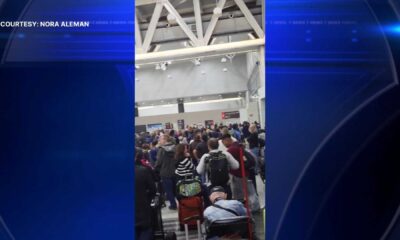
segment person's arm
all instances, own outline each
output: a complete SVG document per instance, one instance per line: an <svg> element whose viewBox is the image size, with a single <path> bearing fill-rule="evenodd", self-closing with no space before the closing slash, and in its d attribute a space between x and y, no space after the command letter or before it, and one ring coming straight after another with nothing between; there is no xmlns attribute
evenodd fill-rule
<svg viewBox="0 0 400 240"><path fill-rule="evenodd" d="M234 200L232 200L237 202L235 202L236 206L235 209L237 213L241 216L245 216L247 215L247 211L244 205L240 201Z"/></svg>
<svg viewBox="0 0 400 240"><path fill-rule="evenodd" d="M234 170L239 169L239 162L228 152L222 152L226 155L228 162L228 163L231 169Z"/></svg>
<svg viewBox="0 0 400 240"><path fill-rule="evenodd" d="M196 169L197 173L199 174L203 174L205 170L205 160L208 155L209 154L204 154L201 158L199 163Z"/></svg>

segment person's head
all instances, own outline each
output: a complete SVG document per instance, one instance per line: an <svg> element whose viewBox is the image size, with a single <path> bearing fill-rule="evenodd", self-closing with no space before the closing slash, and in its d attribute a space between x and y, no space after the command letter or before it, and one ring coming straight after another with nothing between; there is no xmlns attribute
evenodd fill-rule
<svg viewBox="0 0 400 240"><path fill-rule="evenodd" d="M142 145L142 149L145 150L149 150L150 148L149 144L145 143L143 144Z"/></svg>
<svg viewBox="0 0 400 240"><path fill-rule="evenodd" d="M256 124L251 124L249 128L249 132L252 133L257 133L257 128Z"/></svg>
<svg viewBox="0 0 400 240"><path fill-rule="evenodd" d="M159 141L155 140L151 143L151 147L153 148L157 146L158 142Z"/></svg>
<svg viewBox="0 0 400 240"><path fill-rule="evenodd" d="M164 145L170 142L170 136L166 134L165 134L161 136L160 137L159 141L160 145Z"/></svg>
<svg viewBox="0 0 400 240"><path fill-rule="evenodd" d="M224 134L221 139L223 144L224 144L225 147L229 147L233 142L231 135L228 133L226 134Z"/></svg>
<svg viewBox="0 0 400 240"><path fill-rule="evenodd" d="M214 138L210 138L207 143L209 150L214 150L218 149L218 139Z"/></svg>
<svg viewBox="0 0 400 240"><path fill-rule="evenodd" d="M187 153L187 145L185 144L178 144L175 149L175 158L176 160L180 160L185 158Z"/></svg>
<svg viewBox="0 0 400 240"><path fill-rule="evenodd" d="M224 135L229 134L229 129L226 127L225 127L221 129L221 134Z"/></svg>
<svg viewBox="0 0 400 240"><path fill-rule="evenodd" d="M202 134L200 131L195 133L197 134L194 136L194 141L199 142L201 141Z"/></svg>
<svg viewBox="0 0 400 240"><path fill-rule="evenodd" d="M213 202L213 205L216 201L221 200L225 200L227 199L227 195L226 191L223 187L219 186L215 186L217 187L213 187L210 191L210 195L209 198L212 204Z"/></svg>
<svg viewBox="0 0 400 240"><path fill-rule="evenodd" d="M207 142L208 140L208 134L203 134L202 136L202 140L203 142Z"/></svg>
<svg viewBox="0 0 400 240"><path fill-rule="evenodd" d="M236 123L232 125L232 128L236 130L239 130L238 123L237 125Z"/></svg>

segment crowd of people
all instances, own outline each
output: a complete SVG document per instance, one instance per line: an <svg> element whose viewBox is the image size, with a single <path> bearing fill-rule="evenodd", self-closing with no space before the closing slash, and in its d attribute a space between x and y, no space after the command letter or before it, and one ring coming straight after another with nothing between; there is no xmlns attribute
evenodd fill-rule
<svg viewBox="0 0 400 240"><path fill-rule="evenodd" d="M240 124L231 124L227 126L218 123L212 127L202 129L187 126L185 130L158 130L151 133L141 133L135 135L135 147L136 209L136 231L138 239L151 239L152 226L148 214L151 201L157 192L164 196L163 205L173 211L178 209L179 200L176 188L177 184L180 180L198 178L202 184L201 193L205 208L204 217L210 220L232 214L232 211L224 211L220 214L212 209L222 209L215 203L221 199L225 208L235 209L241 215L246 212L242 203L245 198L242 184L243 177L252 182L254 189L257 189L256 182L256 177L259 173L264 177L263 154L263 149L265 145L265 132L257 122L252 123L244 122Z"/></svg>

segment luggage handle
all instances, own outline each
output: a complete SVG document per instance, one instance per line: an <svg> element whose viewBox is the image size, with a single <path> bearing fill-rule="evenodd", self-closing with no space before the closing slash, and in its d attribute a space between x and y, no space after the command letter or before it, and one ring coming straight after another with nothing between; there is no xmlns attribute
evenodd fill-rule
<svg viewBox="0 0 400 240"><path fill-rule="evenodd" d="M248 218L249 218L248 221L249 239L251 240L253 239L252 235L252 231L250 219L251 218L250 214L250 210L248 200L248 193L247 184L244 166L243 149L244 148L240 148L239 150L240 164L242 165L241 167L242 181L244 193L246 201L245 204L247 212Z"/></svg>

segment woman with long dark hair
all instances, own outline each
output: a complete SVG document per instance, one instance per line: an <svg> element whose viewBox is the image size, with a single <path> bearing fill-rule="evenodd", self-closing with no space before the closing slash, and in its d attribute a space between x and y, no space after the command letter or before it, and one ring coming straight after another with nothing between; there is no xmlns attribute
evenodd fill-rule
<svg viewBox="0 0 400 240"><path fill-rule="evenodd" d="M182 144L178 144L176 147L175 157L176 163L176 168L175 173L177 176L178 180L184 178L193 177L193 175L195 168L194 166L188 150L188 145Z"/></svg>

